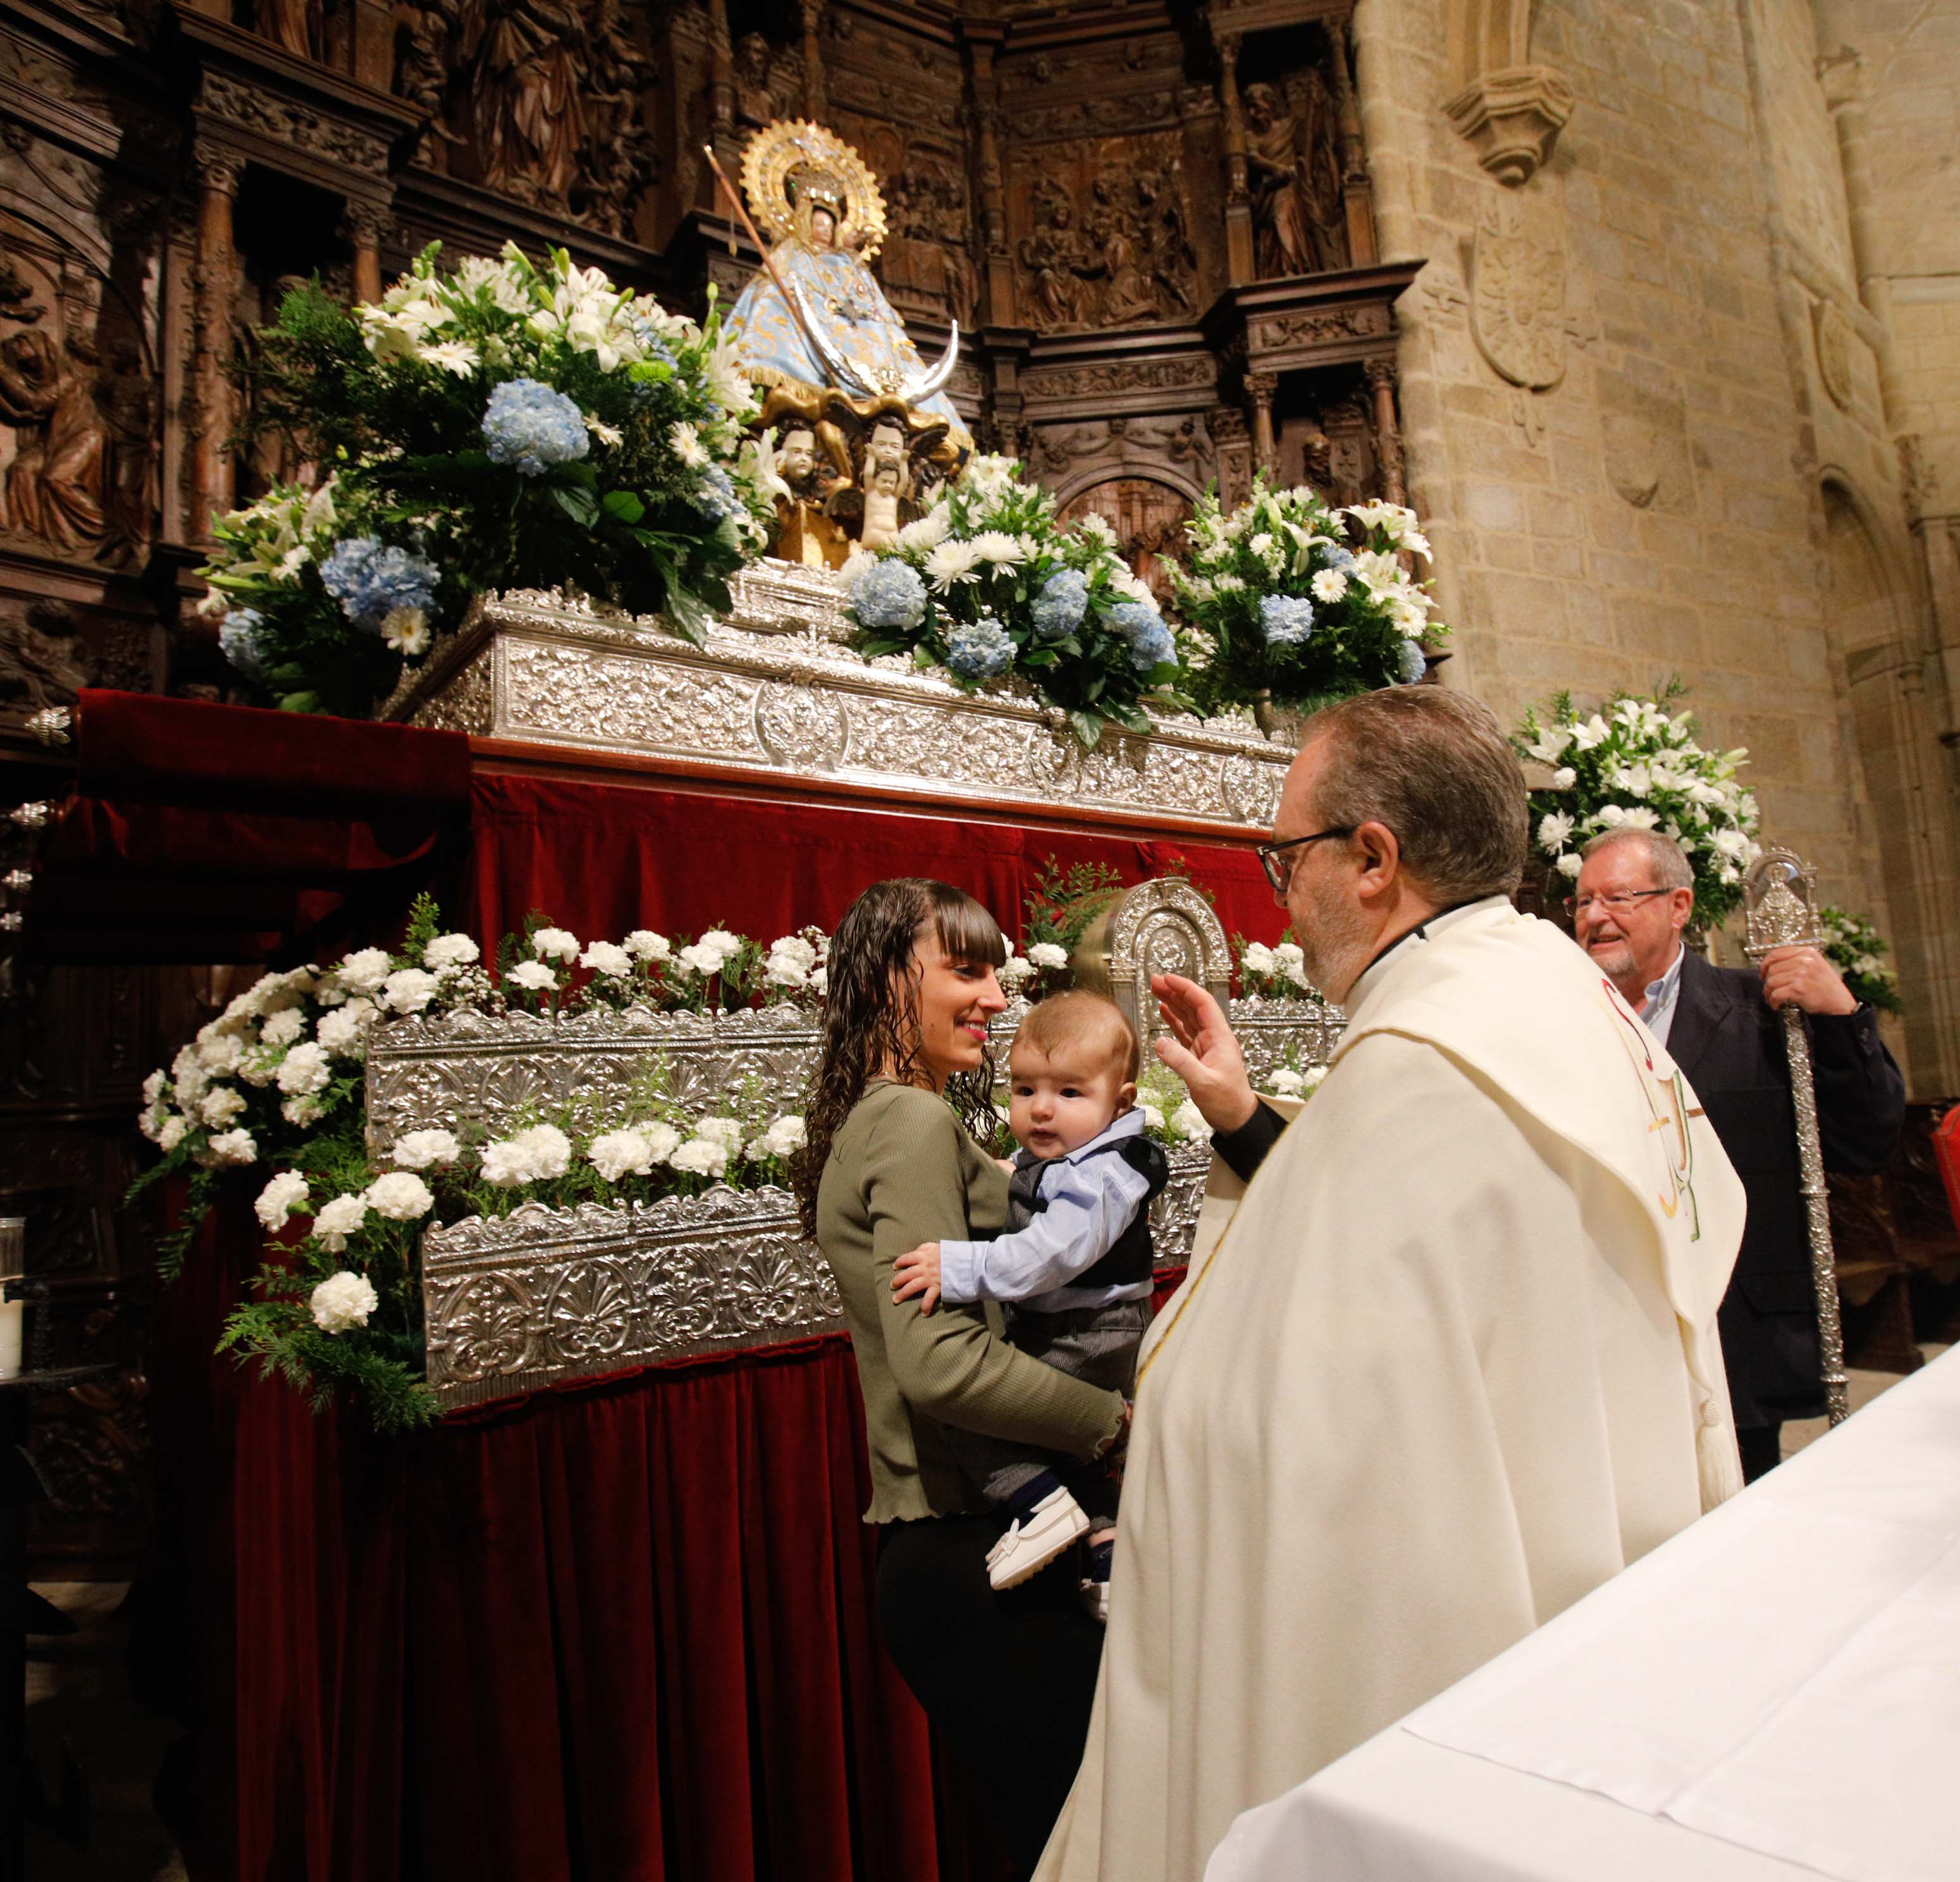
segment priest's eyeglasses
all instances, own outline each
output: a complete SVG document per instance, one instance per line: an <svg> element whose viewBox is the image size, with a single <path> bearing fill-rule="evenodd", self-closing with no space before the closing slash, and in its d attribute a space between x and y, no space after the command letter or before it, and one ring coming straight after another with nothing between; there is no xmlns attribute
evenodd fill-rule
<svg viewBox="0 0 1960 1882"><path fill-rule="evenodd" d="M1631 892L1611 895L1567 896L1562 903L1566 912L1575 917L1594 908L1616 918L1624 916L1635 904L1651 898L1673 893L1671 889L1659 888L1641 892Z"/></svg>
<svg viewBox="0 0 1960 1882"><path fill-rule="evenodd" d="M1276 892L1284 892L1287 887L1295 859L1287 853L1323 840L1351 836L1358 826L1344 825L1332 827L1301 838L1280 843L1256 846L1255 851L1269 883Z"/></svg>

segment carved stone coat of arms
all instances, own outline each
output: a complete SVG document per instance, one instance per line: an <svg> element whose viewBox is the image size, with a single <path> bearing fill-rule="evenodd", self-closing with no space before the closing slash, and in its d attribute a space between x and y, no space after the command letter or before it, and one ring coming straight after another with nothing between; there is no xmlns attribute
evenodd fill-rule
<svg viewBox="0 0 1960 1882"><path fill-rule="evenodd" d="M1478 348L1491 367L1509 383L1532 390L1547 390L1561 381L1567 366L1566 263L1561 244L1516 202L1505 200L1488 209L1475 239L1471 270L1471 324Z"/></svg>

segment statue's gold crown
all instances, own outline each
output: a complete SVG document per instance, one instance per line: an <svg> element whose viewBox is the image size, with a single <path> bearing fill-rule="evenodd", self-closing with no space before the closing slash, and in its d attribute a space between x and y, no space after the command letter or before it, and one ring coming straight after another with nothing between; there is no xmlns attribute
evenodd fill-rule
<svg viewBox="0 0 1960 1882"><path fill-rule="evenodd" d="M791 173L788 182L797 205L823 206L841 215L848 196L844 180L827 169L800 168Z"/></svg>

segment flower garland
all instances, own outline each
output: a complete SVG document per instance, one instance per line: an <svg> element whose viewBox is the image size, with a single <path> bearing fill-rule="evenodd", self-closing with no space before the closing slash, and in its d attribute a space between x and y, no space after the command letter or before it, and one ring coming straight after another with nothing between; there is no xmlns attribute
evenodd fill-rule
<svg viewBox="0 0 1960 1882"><path fill-rule="evenodd" d="M1652 699L1616 693L1602 710L1582 715L1567 691L1555 696L1542 723L1535 708L1529 709L1512 742L1521 755L1554 768L1548 787L1532 790L1529 801L1535 841L1546 860L1548 878L1562 893L1580 874L1583 846L1593 835L1620 827L1656 829L1679 843L1694 871L1697 922L1708 930L1719 926L1742 903L1743 873L1760 852L1753 838L1760 819L1756 799L1736 778L1747 750L1710 752L1697 742L1692 714L1667 710L1684 691L1676 682Z"/></svg>
<svg viewBox="0 0 1960 1882"><path fill-rule="evenodd" d="M1896 971L1884 964L1882 958L1890 949L1868 918L1829 905L1819 911L1823 953L1839 971L1853 998L1879 1010L1901 1015L1904 1006L1898 990Z"/></svg>
<svg viewBox="0 0 1960 1882"><path fill-rule="evenodd" d="M1379 501L1332 510L1307 486L1274 491L1260 475L1249 498L1227 516L1214 492L1204 498L1188 527L1191 551L1173 569L1173 588L1185 624L1202 650L1192 661L1202 669L1197 690L1207 705L1233 705L1264 700L1303 710L1357 692L1421 679L1428 664L1423 647L1448 632L1433 617L1427 585L1414 581L1404 563L1430 554L1413 510Z"/></svg>
<svg viewBox="0 0 1960 1882"><path fill-rule="evenodd" d="M377 304L345 310L313 285L294 289L262 336L254 395L260 427L284 434L332 472L312 491L285 485L215 523L205 612L234 667L285 709L365 716L481 591L571 585L622 607L664 612L677 631L698 641L711 610L729 606L725 577L763 548L771 521L772 453L740 435L754 398L712 312L702 327L573 264L563 250L535 265L511 243L497 260L472 256L444 275L432 244Z"/></svg>
<svg viewBox="0 0 1960 1882"><path fill-rule="evenodd" d="M925 513L902 529L893 548L855 555L844 567L861 650L869 657L909 651L920 665L940 666L966 691L1016 675L1046 702L1064 711L1079 742L1094 748L1106 723L1143 733L1151 728L1145 707L1188 711L1177 648L1150 591L1121 559L1109 526L1093 515L1068 526L1058 522L1053 494L1023 480L1016 460L982 455Z"/></svg>

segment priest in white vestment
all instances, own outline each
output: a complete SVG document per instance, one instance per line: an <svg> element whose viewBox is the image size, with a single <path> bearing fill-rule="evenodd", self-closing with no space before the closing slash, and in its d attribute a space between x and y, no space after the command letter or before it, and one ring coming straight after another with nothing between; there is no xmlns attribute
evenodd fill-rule
<svg viewBox="0 0 1960 1882"><path fill-rule="evenodd" d="M1549 1619L1742 1486L1714 1321L1742 1228L1742 1188L1689 1089L1611 984L1565 935L1509 905L1526 854L1526 793L1517 762L1487 710L1437 687L1397 687L1344 702L1315 717L1288 777L1265 862L1316 983L1350 1016L1328 1076L1290 1125L1256 1100L1223 1013L1188 981L1156 983L1172 1033L1157 1046L1214 1127L1214 1150L1252 1180L1221 1239L1159 1315L1141 1356L1105 1655L1083 1767L1038 1873L1042 1882L1195 1882L1236 1814L1285 1791Z"/></svg>

